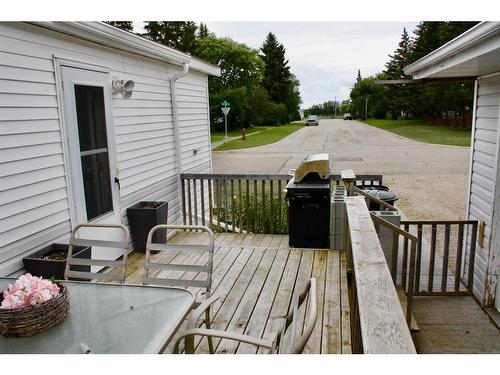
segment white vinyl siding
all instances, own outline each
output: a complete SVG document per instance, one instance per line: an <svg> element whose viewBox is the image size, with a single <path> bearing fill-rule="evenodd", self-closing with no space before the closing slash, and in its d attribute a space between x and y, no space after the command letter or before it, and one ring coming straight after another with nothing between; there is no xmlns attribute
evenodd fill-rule
<svg viewBox="0 0 500 375"><path fill-rule="evenodd" d="M120 195L123 220L127 225L126 208L141 200L163 200L169 203L169 223L180 222L181 216L179 203L170 88L170 78L182 68L151 59L116 50L25 23L0 23L0 277L22 268L22 257L45 245L67 238L71 228L69 203L62 128L58 105L53 56L85 64L97 65L109 69L111 77L135 81L132 97L128 100L113 94L112 107L117 156L117 166L121 187ZM209 139L207 75L191 72L178 83L181 138L181 146L185 170L194 169L210 172L210 143ZM198 155L193 155L192 149L199 149Z"/></svg>
<svg viewBox="0 0 500 375"><path fill-rule="evenodd" d="M472 169L469 202L469 218L475 220L483 220L485 224L485 230L483 248L477 244L476 251L476 263L474 275L474 294L483 303L486 291L486 285L493 230L497 219L493 217L493 208L495 204L495 190L499 188L497 184L498 142L498 119L500 96L500 76L479 79L477 97L474 139L472 161ZM470 232L467 239L470 244Z"/></svg>
<svg viewBox="0 0 500 375"><path fill-rule="evenodd" d="M183 167L183 171L192 173L196 172L203 173L209 173L211 168L210 163L210 158L211 146L209 134L209 127L205 125L209 122L208 83L207 75L193 73L178 80L177 87L177 99L179 123L179 133L181 141L181 151Z"/></svg>

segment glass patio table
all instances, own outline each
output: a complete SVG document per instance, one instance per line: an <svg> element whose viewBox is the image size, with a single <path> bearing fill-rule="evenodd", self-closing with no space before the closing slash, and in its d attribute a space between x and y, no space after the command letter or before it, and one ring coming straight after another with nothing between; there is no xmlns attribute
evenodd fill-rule
<svg viewBox="0 0 500 375"><path fill-rule="evenodd" d="M162 353L193 306L194 296L190 291L178 288L111 284L65 281L64 284L68 287L70 306L68 316L62 323L34 336L28 337L0 337L0 353L78 354L87 352L94 353ZM0 292L6 288L9 283L13 283L15 279L0 278Z"/></svg>

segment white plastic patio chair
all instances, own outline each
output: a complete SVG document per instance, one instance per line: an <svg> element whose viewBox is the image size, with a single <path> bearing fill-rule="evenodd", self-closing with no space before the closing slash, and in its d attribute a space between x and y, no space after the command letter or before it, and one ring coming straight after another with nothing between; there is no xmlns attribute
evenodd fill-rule
<svg viewBox="0 0 500 375"><path fill-rule="evenodd" d="M284 322L281 330L277 333L273 339L263 339L254 337L247 335L219 330L197 328L196 324L198 319L209 306L220 297L214 296L203 303L194 311L187 325L187 329L176 341L173 348L174 355L179 353L180 344L184 339L184 350L186 354L194 354L194 336L217 337L223 339L227 339L250 344L267 349L266 354L301 354L313 331L317 320L317 300L316 279L311 277L303 290L294 301L291 309ZM309 294L308 315L302 335L297 338L297 328L298 326L297 317L299 309L305 301ZM288 328L290 330L288 335L290 342L285 345L283 341Z"/></svg>
<svg viewBox="0 0 500 375"><path fill-rule="evenodd" d="M143 285L149 285L173 286L182 287L192 287L205 289L204 293L205 297L200 301L198 297L193 308L197 308L203 304L205 300L210 298L211 294L213 265L214 241L214 234L207 226L187 225L170 225L162 224L154 227L149 232L146 245L146 251L144 263L144 271ZM184 244L168 243L165 238L165 243L153 243L152 240L154 233L159 230L194 230L206 232L208 235L208 244ZM192 252L207 253L208 258L205 264L201 265L170 263L153 262L151 256L151 251L160 252ZM205 317L200 323L200 325L204 323L209 330L210 328L210 306L206 306L204 310ZM180 271L176 273L180 277L172 277L170 272L170 277L164 278L161 277L161 271ZM197 279L181 279L185 272L197 272ZM212 338L208 337L209 351L213 353L213 347ZM160 271L157 277L150 277L150 271Z"/></svg>
<svg viewBox="0 0 500 375"><path fill-rule="evenodd" d="M70 238L67 258L64 276L66 280L70 277L90 280L117 281L124 284L126 273L128 248L129 232L125 226L120 224L93 224L88 223L77 225L73 230ZM118 248L123 250L121 259L117 260L89 259L73 257L73 246L93 246L107 248ZM83 228L92 228L98 230L104 230L117 229L123 232L123 240L121 241L91 239L78 237L78 231ZM69 268L73 265L86 266L93 266L112 267L121 271L120 273L108 272L75 271Z"/></svg>

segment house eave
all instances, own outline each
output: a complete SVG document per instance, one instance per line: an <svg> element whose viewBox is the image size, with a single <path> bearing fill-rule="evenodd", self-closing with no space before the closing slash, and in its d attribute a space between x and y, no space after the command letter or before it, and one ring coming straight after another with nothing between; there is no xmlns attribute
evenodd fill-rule
<svg viewBox="0 0 500 375"><path fill-rule="evenodd" d="M469 68L460 70L459 65L492 51L496 49L500 49L500 22L488 22L480 23L454 39L415 62L405 67L404 70L405 74L410 75L415 79L462 76L477 76L484 73L476 69Z"/></svg>
<svg viewBox="0 0 500 375"><path fill-rule="evenodd" d="M220 68L214 65L199 59L194 58L190 55L137 35L120 29L102 22L28 22L31 24L49 29L109 47L147 57L172 64L181 66L185 63L189 63L191 69L210 75L220 76Z"/></svg>

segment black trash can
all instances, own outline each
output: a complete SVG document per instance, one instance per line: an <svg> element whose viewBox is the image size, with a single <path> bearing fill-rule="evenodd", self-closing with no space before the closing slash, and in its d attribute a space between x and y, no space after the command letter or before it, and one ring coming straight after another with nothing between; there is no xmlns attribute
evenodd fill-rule
<svg viewBox="0 0 500 375"><path fill-rule="evenodd" d="M329 180L315 182L299 183L295 183L293 177L288 184L286 197L288 206L289 236L289 246L303 248L330 248L330 184Z"/></svg>
<svg viewBox="0 0 500 375"><path fill-rule="evenodd" d="M368 185L361 188L366 192L381 200L390 205L394 205L394 203L398 198L394 193L390 191L388 187L383 185ZM380 204L366 198L367 206L368 204L369 211L381 211L385 210Z"/></svg>

